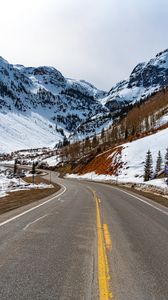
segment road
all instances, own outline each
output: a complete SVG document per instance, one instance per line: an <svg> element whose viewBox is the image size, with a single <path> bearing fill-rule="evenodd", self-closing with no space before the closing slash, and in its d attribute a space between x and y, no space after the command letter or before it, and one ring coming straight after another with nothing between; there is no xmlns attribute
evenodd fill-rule
<svg viewBox="0 0 168 300"><path fill-rule="evenodd" d="M168 300L168 209L145 198L126 191L121 190L106 184L58 179L55 173L52 173L52 180L61 184L61 190L54 196L12 211L0 216L0 300L27 300L46 300L53 299L64 300L68 299L77 300L113 299L126 300Z"/></svg>

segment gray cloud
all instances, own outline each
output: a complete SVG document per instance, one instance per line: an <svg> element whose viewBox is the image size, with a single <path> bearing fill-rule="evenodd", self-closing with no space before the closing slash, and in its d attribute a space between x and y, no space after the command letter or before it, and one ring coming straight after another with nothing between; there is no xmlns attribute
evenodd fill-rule
<svg viewBox="0 0 168 300"><path fill-rule="evenodd" d="M66 76L73 77L79 79L85 79L95 84L97 87L108 90L116 82L123 79L128 76L134 66L141 61L147 60L160 51L168 47L167 39L168 17L167 19L168 3L166 0L94 0L90 1L86 0L31 0L27 1L19 0L6 0L1 6L2 15L0 20L1 36L0 46L2 56L13 63L22 63L26 65L52 65L59 69Z"/></svg>

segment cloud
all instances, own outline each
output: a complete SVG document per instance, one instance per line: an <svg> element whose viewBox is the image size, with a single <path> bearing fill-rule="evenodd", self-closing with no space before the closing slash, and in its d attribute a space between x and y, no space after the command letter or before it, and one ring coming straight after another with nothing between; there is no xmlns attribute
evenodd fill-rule
<svg viewBox="0 0 168 300"><path fill-rule="evenodd" d="M2 14L0 19L1 37L1 55L12 63L20 63L28 65L53 65L61 71L67 76L90 81L100 88L106 89L110 89L113 83L123 79L128 76L134 66L140 61L147 60L160 51L167 48L167 39L168 17L167 19L168 4L166 0L154 0L150 1L142 0L94 0L90 1L86 0L31 0L27 1L19 0L6 0L1 5Z"/></svg>

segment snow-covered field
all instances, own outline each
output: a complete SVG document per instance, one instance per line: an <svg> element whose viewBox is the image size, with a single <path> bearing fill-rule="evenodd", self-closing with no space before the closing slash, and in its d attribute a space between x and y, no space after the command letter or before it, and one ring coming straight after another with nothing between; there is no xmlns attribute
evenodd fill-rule
<svg viewBox="0 0 168 300"><path fill-rule="evenodd" d="M51 188L54 186L43 183L37 184L30 184L26 183L23 179L15 178L9 178L10 176L4 173L5 169L6 168L2 167L0 169L0 198L4 197L4 196L8 195L9 192L13 192L22 190L39 189L47 188ZM30 175L31 174L26 174L26 177L29 177Z"/></svg>
<svg viewBox="0 0 168 300"><path fill-rule="evenodd" d="M141 184L145 185L158 187L162 189L166 189L168 193L168 187L165 178L159 179L154 179L144 183L143 177L144 173L144 166L146 154L149 148L152 154L153 162L153 169L155 170L157 156L160 149L162 155L163 161L163 170L164 168L164 158L166 150L168 147L168 128L154 134L132 142L128 143L122 145L123 149L120 157L117 152L112 159L112 164L117 156L118 162L123 162L123 167L118 171L118 176L110 175L99 175L94 172L88 173L83 175L79 175L73 174L67 176L73 178L77 178L102 181L117 181L120 183L132 183Z"/></svg>

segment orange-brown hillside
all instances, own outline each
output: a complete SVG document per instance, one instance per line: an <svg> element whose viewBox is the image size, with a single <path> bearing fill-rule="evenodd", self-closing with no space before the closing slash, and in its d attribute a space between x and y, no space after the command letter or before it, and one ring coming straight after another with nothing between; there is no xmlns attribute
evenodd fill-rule
<svg viewBox="0 0 168 300"><path fill-rule="evenodd" d="M75 172L76 172L81 175L87 173L91 172L95 172L96 174L115 175L116 175L117 170L122 167L122 162L117 159L117 157L121 155L122 147L118 147L109 150L103 153L98 155L90 162L86 165L75 170Z"/></svg>

